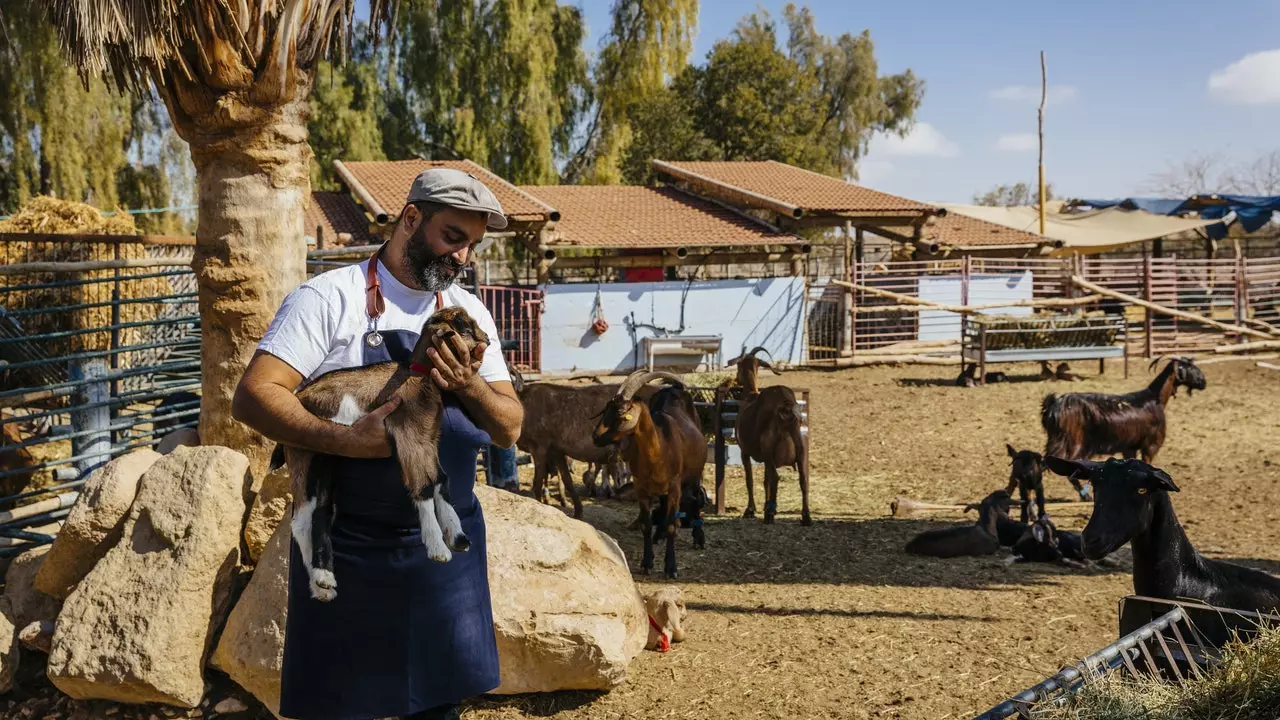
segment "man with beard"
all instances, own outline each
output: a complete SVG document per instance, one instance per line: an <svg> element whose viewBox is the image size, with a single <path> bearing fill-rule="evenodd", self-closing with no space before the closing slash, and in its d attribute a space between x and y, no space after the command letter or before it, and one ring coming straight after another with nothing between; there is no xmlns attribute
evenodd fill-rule
<svg viewBox="0 0 1280 720"><path fill-rule="evenodd" d="M500 681L488 583L484 520L473 490L478 449L487 445L514 446L524 414L502 357L494 320L479 299L454 283L486 228L505 228L507 220L494 194L470 173L437 167L423 172L415 180L392 236L367 262L319 274L288 295L243 376L233 402L233 416L275 441L326 453L315 462L330 462L335 512L331 532L338 595L325 603L310 597L309 580L296 543L292 542L279 714L292 718L457 718L462 700L496 689ZM293 394L300 384L331 371L390 361L406 363L427 318L440 307L462 306L494 342L467 356L459 341L434 338L429 367L414 365L413 372L427 372L444 392L445 412L439 451L441 471L471 547L444 564L429 560L420 536L419 521L386 437L383 420L399 404L396 399L359 417L317 418L306 411Z"/></svg>

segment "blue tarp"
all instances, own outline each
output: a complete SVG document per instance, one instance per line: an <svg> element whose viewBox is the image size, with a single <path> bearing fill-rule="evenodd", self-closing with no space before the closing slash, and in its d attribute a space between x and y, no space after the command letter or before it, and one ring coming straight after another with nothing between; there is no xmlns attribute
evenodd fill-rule
<svg viewBox="0 0 1280 720"><path fill-rule="evenodd" d="M1177 215L1187 212L1195 212L1203 219L1221 219L1232 213L1236 215L1231 222L1238 222L1246 232L1255 232L1271 221L1273 213L1280 212L1280 196L1212 195L1197 195L1183 200L1160 198L1128 198L1104 200L1098 199L1082 199L1076 203L1100 209L1118 206L1163 215ZM1212 239L1221 239L1227 236L1227 224L1218 223L1205 227L1206 234Z"/></svg>

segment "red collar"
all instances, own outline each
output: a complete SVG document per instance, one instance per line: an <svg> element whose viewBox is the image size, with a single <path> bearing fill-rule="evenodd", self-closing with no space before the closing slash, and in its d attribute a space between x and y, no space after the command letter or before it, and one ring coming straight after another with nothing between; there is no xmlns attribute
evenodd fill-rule
<svg viewBox="0 0 1280 720"><path fill-rule="evenodd" d="M410 363L409 368L412 375L419 376L424 376L428 374L431 369L429 365L418 363Z"/></svg>
<svg viewBox="0 0 1280 720"><path fill-rule="evenodd" d="M650 626L659 634L659 641L656 650L661 653L669 652L670 648L670 643L666 633L652 615L648 615L648 619Z"/></svg>

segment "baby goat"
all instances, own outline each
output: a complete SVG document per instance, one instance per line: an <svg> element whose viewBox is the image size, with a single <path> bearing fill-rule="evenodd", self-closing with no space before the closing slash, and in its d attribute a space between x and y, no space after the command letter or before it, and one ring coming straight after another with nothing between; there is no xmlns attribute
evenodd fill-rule
<svg viewBox="0 0 1280 720"><path fill-rule="evenodd" d="M925 531L914 537L905 547L906 553L943 558L990 555L996 553L1001 546L998 537L997 526L998 518L1002 515L1007 518L1012 502L1009 494L1003 490L997 490L982 501L979 510L979 518L976 524Z"/></svg>
<svg viewBox="0 0 1280 720"><path fill-rule="evenodd" d="M1164 442L1166 427L1165 407L1180 385L1187 387L1189 395L1194 389L1203 390L1207 385L1202 371L1189 358L1173 358L1147 387L1125 394L1069 393L1058 396L1052 393L1046 395L1042 403L1041 421L1047 437L1044 455L1076 460L1094 456L1121 453L1128 459L1141 452L1144 461L1151 462ZM1072 485L1084 500L1089 495L1073 477Z"/></svg>
<svg viewBox="0 0 1280 720"><path fill-rule="evenodd" d="M1030 509L1029 496L1034 492L1037 511L1037 517L1045 513L1045 505L1043 485L1043 474L1044 468L1043 459L1040 453L1028 450L1016 451L1012 445L1006 444L1007 452L1011 459L1011 466L1009 482L1006 492L1011 494L1017 487L1022 505L1021 522L1025 523L1030 520Z"/></svg>
<svg viewBox="0 0 1280 720"><path fill-rule="evenodd" d="M1166 472L1136 459L1108 459L1105 463L1083 460L1070 460L1051 456L1046 458L1047 466L1057 474L1083 476L1092 481L1096 490L1095 508L1082 536L1084 557L1093 560L1102 558L1129 542L1133 558L1132 578L1135 594L1170 600L1190 598L1215 606L1266 613L1280 611L1280 579L1259 571L1203 557L1192 546L1175 514L1169 493L1180 491Z"/></svg>
<svg viewBox="0 0 1280 720"><path fill-rule="evenodd" d="M430 361L428 354L434 335L446 341L458 335L468 353L490 338L461 307L446 307L429 316L408 363L388 362L328 372L305 385L297 394L299 401L310 413L348 426L397 395L402 403L385 418L385 428L402 473L402 479L418 511L422 538L432 561L449 562L452 551L466 551L470 545L449 498L448 482L439 482L438 444L442 427L444 406L440 389L428 376ZM292 531L311 579L311 597L326 602L337 596L330 531L333 518L333 499L329 464L307 449L280 445L272 456L272 470L287 462L290 473L294 505Z"/></svg>

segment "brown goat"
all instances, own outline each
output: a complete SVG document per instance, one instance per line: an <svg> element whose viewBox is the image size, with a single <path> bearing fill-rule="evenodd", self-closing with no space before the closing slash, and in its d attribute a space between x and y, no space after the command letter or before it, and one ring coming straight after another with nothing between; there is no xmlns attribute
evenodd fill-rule
<svg viewBox="0 0 1280 720"><path fill-rule="evenodd" d="M756 357L763 347L758 347L728 362L737 366L737 381L743 390L734 435L741 451L748 494L748 505L742 517L749 518L756 516L751 460L763 463L765 467L765 523L772 523L777 510L778 467L793 466L798 471L802 498L802 525L812 525L809 503L809 486L804 444L801 432L801 412L793 390L785 386L773 386L760 390L757 383L759 368L763 367L779 374L769 363Z"/></svg>
<svg viewBox="0 0 1280 720"><path fill-rule="evenodd" d="M349 425L398 395L402 403L385 418L386 431L402 472L402 479L418 511L422 538L432 561L449 562L452 551L466 551L470 544L450 502L447 482L439 482L438 445L443 422L444 405L440 389L428 376L431 361L428 355L434 335L446 340L458 335L468 353L490 338L461 307L447 307L430 315L407 363L389 362L328 372L303 387L296 395L304 408L316 416ZM330 531L333 518L332 476L329 462L316 461L317 454L301 448L279 445L272 457L272 470L287 462L290 473L294 503L292 531L311 579L311 597L325 602L337 596Z"/></svg>
<svg viewBox="0 0 1280 720"><path fill-rule="evenodd" d="M653 547L656 533L650 507L653 499L666 497L665 522L666 541L664 567L666 577L676 579L675 533L679 503L685 491L699 487L707 457L706 443L692 399L680 378L670 373L637 371L629 376L603 410L592 436L596 446L621 445L621 452L633 475L633 483L643 519L644 547L640 571L646 574L653 568ZM635 399L636 392L654 378L669 382L669 387L662 388L646 403ZM692 518L694 547L705 547L705 540L699 509L695 507Z"/></svg>

